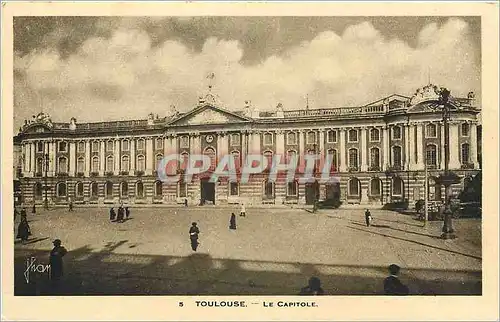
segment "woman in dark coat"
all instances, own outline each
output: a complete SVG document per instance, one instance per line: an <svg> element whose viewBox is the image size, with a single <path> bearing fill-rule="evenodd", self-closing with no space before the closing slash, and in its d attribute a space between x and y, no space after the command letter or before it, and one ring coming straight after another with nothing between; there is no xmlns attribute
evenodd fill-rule
<svg viewBox="0 0 500 322"><path fill-rule="evenodd" d="M195 251L196 251L199 243L198 242L198 238L200 231L195 222L193 222L191 227L190 228L189 232L192 250Z"/></svg>
<svg viewBox="0 0 500 322"><path fill-rule="evenodd" d="M50 269L51 279L54 280L59 280L63 274L63 264L62 257L66 255L67 251L62 245L61 247L61 240L57 239L53 241L54 248L51 250L50 255Z"/></svg>
<svg viewBox="0 0 500 322"><path fill-rule="evenodd" d="M20 223L18 227L18 231L17 238L19 238L23 241L27 241L29 237L30 234L31 236L30 228L27 220L26 217L22 217Z"/></svg>
<svg viewBox="0 0 500 322"><path fill-rule="evenodd" d="M231 216L230 220L230 224L229 229L235 230L236 228L236 217L234 213L232 213Z"/></svg>
<svg viewBox="0 0 500 322"><path fill-rule="evenodd" d="M110 212L110 221L114 221L116 217L116 215L115 211L113 207L111 207Z"/></svg>
<svg viewBox="0 0 500 322"><path fill-rule="evenodd" d="M123 222L124 216L124 209L121 205L118 209L117 220L117 222Z"/></svg>
<svg viewBox="0 0 500 322"><path fill-rule="evenodd" d="M130 214L130 212L129 207L125 207L125 216L128 221Z"/></svg>

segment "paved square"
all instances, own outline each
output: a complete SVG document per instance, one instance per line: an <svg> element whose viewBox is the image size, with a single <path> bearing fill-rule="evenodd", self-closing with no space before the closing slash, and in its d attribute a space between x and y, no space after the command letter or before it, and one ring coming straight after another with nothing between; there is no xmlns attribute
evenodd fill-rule
<svg viewBox="0 0 500 322"><path fill-rule="evenodd" d="M15 246L16 295L41 294L91 294L96 295L145 294L166 295L170 294L257 295L296 295L311 276L319 276L327 294L335 295L364 294L368 295L381 294L383 278L387 275L386 268L391 262L402 266L401 280L408 285L412 294L481 294L481 220L463 219L453 221L459 239L446 241L439 239L442 222L431 222L425 228L410 216L384 210L372 210L374 221L372 227L365 227L363 209L320 210L314 214L302 209L247 209L247 217L237 217L237 231L228 230L231 211L238 215L239 209L206 206L189 208L131 208L131 219L122 224L109 222L108 208L77 208L71 213L66 209L40 210L36 215L28 214L32 231L32 242L24 245L17 240ZM29 284L25 282L24 273L27 258L34 255L39 263L48 263L48 254L54 238L60 238L69 252L64 258L65 274L63 282L56 291L49 287L46 273L33 273ZM200 231L200 247L196 253L191 250L188 233L192 221L197 221Z"/></svg>

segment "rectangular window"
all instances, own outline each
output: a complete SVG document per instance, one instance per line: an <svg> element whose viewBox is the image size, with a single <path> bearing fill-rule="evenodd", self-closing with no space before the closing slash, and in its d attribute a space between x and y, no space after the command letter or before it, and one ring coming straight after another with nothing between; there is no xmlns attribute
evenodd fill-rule
<svg viewBox="0 0 500 322"><path fill-rule="evenodd" d="M190 147L189 144L189 137L187 136L182 136L180 139L180 148L186 148L186 149Z"/></svg>
<svg viewBox="0 0 500 322"><path fill-rule="evenodd" d="M352 130L349 130L348 135L348 141L352 143L354 142L358 142L358 131L354 129L350 129Z"/></svg>
<svg viewBox="0 0 500 322"><path fill-rule="evenodd" d="M397 126L396 126L392 128L393 139L397 140L401 139L401 127Z"/></svg>
<svg viewBox="0 0 500 322"><path fill-rule="evenodd" d="M377 129L371 129L370 132L370 141L372 142L376 142L380 141L380 131Z"/></svg>
<svg viewBox="0 0 500 322"><path fill-rule="evenodd" d="M80 153L84 153L85 151L85 142L78 142L77 149L78 152Z"/></svg>
<svg viewBox="0 0 500 322"><path fill-rule="evenodd" d="M65 142L59 142L58 149L59 147L58 151L61 152L67 152L67 143Z"/></svg>
<svg viewBox="0 0 500 322"><path fill-rule="evenodd" d="M236 146L240 145L240 135L238 134L231 134L231 138L230 136L231 142L231 146Z"/></svg>
<svg viewBox="0 0 500 322"><path fill-rule="evenodd" d="M130 145L128 140L123 140L122 143L122 151L129 151L130 147Z"/></svg>
<svg viewBox="0 0 500 322"><path fill-rule="evenodd" d="M158 138L155 140L156 144L155 142L156 146L156 150L159 150L163 149L163 140L162 138Z"/></svg>
<svg viewBox="0 0 500 322"><path fill-rule="evenodd" d="M287 185L287 196L292 197L292 196L295 197L298 195L297 184L297 182L293 181L295 182L289 182Z"/></svg>
<svg viewBox="0 0 500 322"><path fill-rule="evenodd" d="M106 145L106 149L108 152L112 152L114 148L114 142L112 141L107 141Z"/></svg>
<svg viewBox="0 0 500 322"><path fill-rule="evenodd" d="M296 145L297 143L297 134L294 132L291 132L287 133L287 144L290 145Z"/></svg>
<svg viewBox="0 0 500 322"><path fill-rule="evenodd" d="M270 133L265 133L264 136L264 145L272 145L273 143L273 135Z"/></svg>
<svg viewBox="0 0 500 322"><path fill-rule="evenodd" d="M239 194L239 187L237 182L231 182L230 185L230 196L238 196Z"/></svg>
<svg viewBox="0 0 500 322"><path fill-rule="evenodd" d="M37 152L42 153L44 152L44 143L42 142L38 142L37 145Z"/></svg>
<svg viewBox="0 0 500 322"><path fill-rule="evenodd" d="M93 143L92 141L92 152L99 152L99 143L98 141L94 141Z"/></svg>
<svg viewBox="0 0 500 322"><path fill-rule="evenodd" d="M316 133L311 131L307 133L307 144L315 144L316 142Z"/></svg>
<svg viewBox="0 0 500 322"><path fill-rule="evenodd" d="M337 141L337 131L335 130L329 130L327 134L327 142L330 143L336 143Z"/></svg>
<svg viewBox="0 0 500 322"><path fill-rule="evenodd" d="M470 127L468 123L463 123L461 126L461 135L465 137L469 136L470 131Z"/></svg>
<svg viewBox="0 0 500 322"><path fill-rule="evenodd" d="M137 150L144 150L145 142L145 140L143 139L139 139L137 142Z"/></svg>

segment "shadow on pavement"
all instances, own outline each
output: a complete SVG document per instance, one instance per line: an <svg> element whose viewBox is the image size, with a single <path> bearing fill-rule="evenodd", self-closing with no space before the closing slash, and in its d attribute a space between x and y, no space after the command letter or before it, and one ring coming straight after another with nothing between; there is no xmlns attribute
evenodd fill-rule
<svg viewBox="0 0 500 322"><path fill-rule="evenodd" d="M87 246L69 251L64 260L64 276L59 287L50 284L47 273L32 273L28 284L25 279L26 257L36 257L39 263L48 263L48 251L17 248L15 252L15 283L14 294L27 296L32 295L297 295L311 276L318 276L327 295L382 295L383 280L387 275L387 266L333 265L251 260L218 259L204 253L194 253L186 257L170 256L121 254L112 252L121 246L127 246L127 240L114 243L107 243L102 250L96 251ZM422 295L480 295L482 291L481 271L470 270L412 269L402 271L401 280L410 287L411 294Z"/></svg>
<svg viewBox="0 0 500 322"><path fill-rule="evenodd" d="M425 246L444 251L451 253L468 257L479 260L482 260L482 258L478 256L463 253L448 249L416 241L400 237L393 236L369 230L357 228L356 227L346 226L348 228L361 231L378 235L385 237L401 240Z"/></svg>

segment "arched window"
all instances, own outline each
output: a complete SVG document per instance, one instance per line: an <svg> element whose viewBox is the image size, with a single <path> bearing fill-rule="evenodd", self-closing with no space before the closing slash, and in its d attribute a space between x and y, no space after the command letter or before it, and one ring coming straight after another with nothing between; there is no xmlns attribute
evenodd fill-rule
<svg viewBox="0 0 500 322"><path fill-rule="evenodd" d="M298 183L295 179L294 181L288 182L287 185L286 196L291 197L297 197L298 195Z"/></svg>
<svg viewBox="0 0 500 322"><path fill-rule="evenodd" d="M98 196L98 186L97 182L92 182L90 185L90 194L92 198L97 198Z"/></svg>
<svg viewBox="0 0 500 322"><path fill-rule="evenodd" d="M83 197L84 193L83 184L82 182L77 182L75 185L75 193L76 197Z"/></svg>
<svg viewBox="0 0 500 322"><path fill-rule="evenodd" d="M351 128L348 132L348 141L351 142L358 142L358 130L352 129Z"/></svg>
<svg viewBox="0 0 500 322"><path fill-rule="evenodd" d="M144 155L138 155L136 159L137 159L137 170L140 171L145 171L145 159Z"/></svg>
<svg viewBox="0 0 500 322"><path fill-rule="evenodd" d="M77 145L77 151L80 153L84 153L85 151L85 142L81 141L79 141Z"/></svg>
<svg viewBox="0 0 500 322"><path fill-rule="evenodd" d="M229 188L230 196L238 196L239 194L239 186L238 182L230 182L229 184Z"/></svg>
<svg viewBox="0 0 500 322"><path fill-rule="evenodd" d="M297 143L297 134L294 132L288 132L287 135L287 144L290 145L296 145Z"/></svg>
<svg viewBox="0 0 500 322"><path fill-rule="evenodd" d="M203 153L210 158L210 167L209 169L213 171L216 167L216 155L215 150L211 147L206 147Z"/></svg>
<svg viewBox="0 0 500 322"><path fill-rule="evenodd" d="M360 194L360 183L358 179L356 178L352 178L349 180L348 187L348 194L351 196L359 196Z"/></svg>
<svg viewBox="0 0 500 322"><path fill-rule="evenodd" d="M156 155L156 159L155 170L157 170L160 165L163 158L163 155L159 153L159 154Z"/></svg>
<svg viewBox="0 0 500 322"><path fill-rule="evenodd" d="M44 152L44 143L42 142L38 142L37 145L37 152L42 153Z"/></svg>
<svg viewBox="0 0 500 322"><path fill-rule="evenodd" d="M272 166L273 152L268 150L263 153L264 158L267 159L267 165L266 169L271 169Z"/></svg>
<svg viewBox="0 0 500 322"><path fill-rule="evenodd" d="M99 157L95 156L92 159L92 172L98 172L100 167L99 162Z"/></svg>
<svg viewBox="0 0 500 322"><path fill-rule="evenodd" d="M130 147L130 145L129 140L123 140L121 143L122 147L122 151L129 151Z"/></svg>
<svg viewBox="0 0 500 322"><path fill-rule="evenodd" d="M182 154L181 152L181 159L182 161L180 163L180 169L185 170L188 168L189 164L189 154L187 152L183 152Z"/></svg>
<svg viewBox="0 0 500 322"><path fill-rule="evenodd" d="M328 156L331 157L332 161L331 166L331 170L335 172L338 167L338 154L336 149L328 149L327 152Z"/></svg>
<svg viewBox="0 0 500 322"><path fill-rule="evenodd" d="M231 146L239 146L240 144L240 135L239 133L235 133L230 135L230 140Z"/></svg>
<svg viewBox="0 0 500 322"><path fill-rule="evenodd" d="M58 149L59 152L67 152L67 143L65 142L59 142Z"/></svg>
<svg viewBox="0 0 500 322"><path fill-rule="evenodd" d="M335 130L329 130L327 133L327 142L330 143L336 143L337 141L337 131Z"/></svg>
<svg viewBox="0 0 500 322"><path fill-rule="evenodd" d="M56 188L57 196L60 197L66 197L67 195L67 188L66 183L62 182L58 183Z"/></svg>
<svg viewBox="0 0 500 322"><path fill-rule="evenodd" d="M358 150L354 148L350 148L348 152L349 158L349 167L353 169L357 169L358 167Z"/></svg>
<svg viewBox="0 0 500 322"><path fill-rule="evenodd" d="M85 170L85 161L83 157L79 157L77 160L77 172L79 173L83 173Z"/></svg>
<svg viewBox="0 0 500 322"><path fill-rule="evenodd" d="M106 142L106 151L109 152L113 152L114 148L114 142L110 140Z"/></svg>
<svg viewBox="0 0 500 322"><path fill-rule="evenodd" d="M394 177L392 182L393 184L393 195L396 196L402 196L403 194L403 180L399 177Z"/></svg>
<svg viewBox="0 0 500 322"><path fill-rule="evenodd" d="M313 131L309 131L307 134L307 144L315 144L316 142L316 132Z"/></svg>
<svg viewBox="0 0 500 322"><path fill-rule="evenodd" d="M462 164L465 164L469 162L470 151L470 147L468 143L463 143L461 147L461 160Z"/></svg>
<svg viewBox="0 0 500 322"><path fill-rule="evenodd" d="M110 155L106 159L106 170L107 172L111 172L114 171L114 157Z"/></svg>
<svg viewBox="0 0 500 322"><path fill-rule="evenodd" d="M66 173L68 172L68 168L67 159L66 157L60 157L58 160L58 172L61 173Z"/></svg>
<svg viewBox="0 0 500 322"><path fill-rule="evenodd" d="M92 142L91 151L94 152L99 152L99 141L94 141Z"/></svg>
<svg viewBox="0 0 500 322"><path fill-rule="evenodd" d="M189 137L187 136L182 136L180 139L180 148L189 148L190 146L189 141Z"/></svg>
<svg viewBox="0 0 500 322"><path fill-rule="evenodd" d="M121 166L121 170L125 172L128 172L130 168L130 160L128 155L124 155L123 157L122 155Z"/></svg>
<svg viewBox="0 0 500 322"><path fill-rule="evenodd" d="M105 195L106 199L114 198L113 197L113 183L109 181L108 180L105 184Z"/></svg>
<svg viewBox="0 0 500 322"><path fill-rule="evenodd" d="M156 150L160 150L163 149L163 138L156 138L155 141L155 148Z"/></svg>
<svg viewBox="0 0 500 322"><path fill-rule="evenodd" d="M145 149L145 140L143 139L138 139L137 142L137 150L141 151Z"/></svg>
<svg viewBox="0 0 500 322"><path fill-rule="evenodd" d="M120 183L120 197L124 198L128 198L128 183L124 181Z"/></svg>
<svg viewBox="0 0 500 322"><path fill-rule="evenodd" d="M36 173L41 174L43 171L43 158L37 158L36 167Z"/></svg>
<svg viewBox="0 0 500 322"><path fill-rule="evenodd" d="M392 129L392 137L394 140L398 140L401 139L401 127L397 126L394 126Z"/></svg>
<svg viewBox="0 0 500 322"><path fill-rule="evenodd" d="M161 181L156 181L154 185L154 195L157 199L158 198L162 197L163 193L163 186Z"/></svg>
<svg viewBox="0 0 500 322"><path fill-rule="evenodd" d="M375 147L374 147L370 149L370 165L373 171L378 171L378 170L380 166L380 152L379 148Z"/></svg>
<svg viewBox="0 0 500 322"><path fill-rule="evenodd" d="M144 198L144 186L142 182L140 181L136 183L136 197L139 198Z"/></svg>
<svg viewBox="0 0 500 322"><path fill-rule="evenodd" d="M392 150L393 152L393 159L392 157L394 167L401 167L402 165L402 150L400 146L393 146Z"/></svg>
<svg viewBox="0 0 500 322"><path fill-rule="evenodd" d="M234 165L237 170L239 170L240 169L242 165L241 164L240 152L235 150L231 152L231 155L234 161Z"/></svg>
<svg viewBox="0 0 500 322"><path fill-rule="evenodd" d="M38 183L35 183L34 188L34 192L35 198L41 198L43 193L43 191L42 184L40 182L36 182Z"/></svg>
<svg viewBox="0 0 500 322"><path fill-rule="evenodd" d="M372 178L370 182L370 195L373 196L380 196L381 194L381 182L379 178Z"/></svg>
<svg viewBox="0 0 500 322"><path fill-rule="evenodd" d="M437 149L436 145L431 144L426 146L426 163L428 166L435 167L437 166Z"/></svg>
<svg viewBox="0 0 500 322"><path fill-rule="evenodd" d="M372 142L376 142L380 141L380 131L377 129L371 129L370 132L370 141Z"/></svg>
<svg viewBox="0 0 500 322"><path fill-rule="evenodd" d="M436 138L437 136L437 125L431 123L426 125L426 137L431 138Z"/></svg>
<svg viewBox="0 0 500 322"><path fill-rule="evenodd" d="M274 198L274 182L267 180L265 180L264 183L264 197L270 199Z"/></svg>

